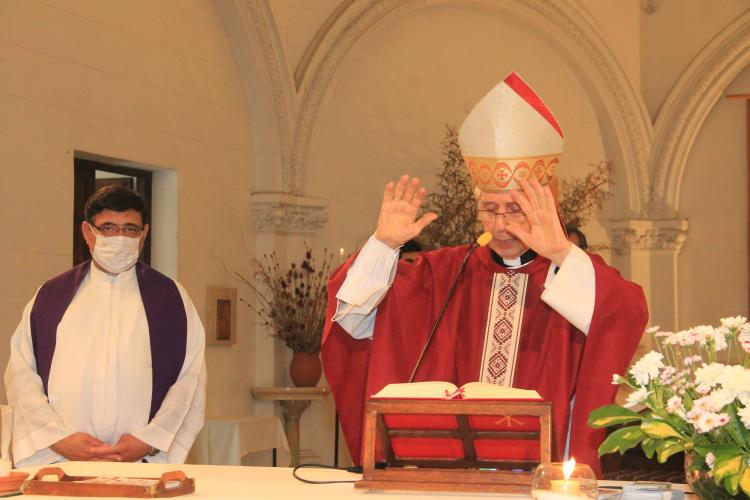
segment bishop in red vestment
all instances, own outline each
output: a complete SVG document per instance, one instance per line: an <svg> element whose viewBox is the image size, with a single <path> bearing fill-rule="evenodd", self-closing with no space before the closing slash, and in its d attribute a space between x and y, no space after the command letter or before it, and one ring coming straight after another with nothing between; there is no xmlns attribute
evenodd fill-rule
<svg viewBox="0 0 750 500"><path fill-rule="evenodd" d="M624 373L649 318L641 287L626 280L598 256L584 253L566 239L548 183L554 168L525 170L523 165L510 165L511 177L481 174L488 153L471 154L477 144L468 143L461 147L478 190L478 219L493 238L487 247L479 247L471 257L415 376L415 381L443 380L462 385L473 380L535 390L552 404L557 453L562 458L569 432L569 455L599 471L597 449L605 430L588 428L585 420L592 409L613 401L617 387L611 384L611 373ZM407 382L469 246L446 248L424 254L414 263L394 261L395 275L386 258L437 218L432 212L416 217L426 193L418 180L403 176L398 182L386 185L376 232L360 254L349 260L333 274L329 283L329 300L322 352L324 366L352 458L360 464L364 403L387 384ZM527 112L554 132L549 134L552 151L539 151L556 165L555 148L561 148L563 134L548 109L514 73L504 80L500 98L493 96L492 106L505 99L517 108L514 117ZM358 268L384 262L386 280L382 290ZM352 295L347 280L358 280L365 293ZM477 132L470 115L462 128ZM494 150L496 165L503 152Z"/></svg>

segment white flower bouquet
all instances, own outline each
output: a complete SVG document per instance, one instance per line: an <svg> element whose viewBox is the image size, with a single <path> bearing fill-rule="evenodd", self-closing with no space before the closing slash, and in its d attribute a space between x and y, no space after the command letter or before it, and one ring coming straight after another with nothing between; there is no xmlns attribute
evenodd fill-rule
<svg viewBox="0 0 750 500"><path fill-rule="evenodd" d="M626 375L613 374L612 384L624 385L633 390L622 407L613 403L593 411L589 417L589 425L596 427L623 426L611 433L599 448L599 455L618 451L622 453L638 444L649 458L655 455L661 463L675 453L684 451L692 460L690 468L695 471L703 471L710 482L735 498L750 498L750 326L745 317L722 318L720 327L700 325L677 333L659 331L657 326L646 331L654 335L658 351L651 351L631 366ZM643 407L639 413L633 407Z"/></svg>

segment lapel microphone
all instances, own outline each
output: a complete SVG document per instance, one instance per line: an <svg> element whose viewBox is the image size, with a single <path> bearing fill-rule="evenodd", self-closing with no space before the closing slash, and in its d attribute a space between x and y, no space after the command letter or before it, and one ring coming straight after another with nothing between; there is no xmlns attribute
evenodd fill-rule
<svg viewBox="0 0 750 500"><path fill-rule="evenodd" d="M469 249L464 257L458 272L453 281L447 296L443 303L435 321L432 326L427 339L423 348L414 367L408 382L413 382L415 375L430 344L439 323L456 288L458 281L464 270L471 254L479 247L483 247L490 243L492 239L492 233L488 232L484 232L478 237L476 241Z"/></svg>

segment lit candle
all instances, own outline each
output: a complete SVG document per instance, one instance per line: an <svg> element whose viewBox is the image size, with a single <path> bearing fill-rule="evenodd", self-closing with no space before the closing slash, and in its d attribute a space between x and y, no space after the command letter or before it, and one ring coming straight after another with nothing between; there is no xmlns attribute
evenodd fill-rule
<svg viewBox="0 0 750 500"><path fill-rule="evenodd" d="M580 483L575 480L569 480L575 468L576 463L574 458L573 457L568 461L563 463L563 472L565 479L561 480L551 480L551 491L571 495L578 495L580 492Z"/></svg>
<svg viewBox="0 0 750 500"><path fill-rule="evenodd" d="M345 251L344 247L341 247L339 250L339 258L340 262L342 262L344 261L344 257Z"/></svg>
<svg viewBox="0 0 750 500"><path fill-rule="evenodd" d="M571 460L563 463L563 469L564 479L550 480L550 491L536 490L532 492L533 497L539 500L558 500L579 499L584 496L581 492L581 486L580 481L570 478L575 468L576 464L575 459L571 457Z"/></svg>

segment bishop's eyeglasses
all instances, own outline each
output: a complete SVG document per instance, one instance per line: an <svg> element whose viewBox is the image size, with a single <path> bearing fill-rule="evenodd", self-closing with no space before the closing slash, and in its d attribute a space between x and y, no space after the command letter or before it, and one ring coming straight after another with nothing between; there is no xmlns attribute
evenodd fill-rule
<svg viewBox="0 0 750 500"><path fill-rule="evenodd" d="M121 226L110 223L106 223L100 226L97 226L90 222L87 223L94 228L104 236L109 237L121 235L131 238L139 238L145 228L132 224L128 224Z"/></svg>
<svg viewBox="0 0 750 500"><path fill-rule="evenodd" d="M502 217L504 222L519 223L523 222L525 219L525 213L521 211L496 212L491 210L479 209L477 211L477 220L481 222L497 222L498 217Z"/></svg>

